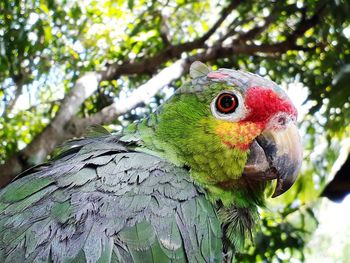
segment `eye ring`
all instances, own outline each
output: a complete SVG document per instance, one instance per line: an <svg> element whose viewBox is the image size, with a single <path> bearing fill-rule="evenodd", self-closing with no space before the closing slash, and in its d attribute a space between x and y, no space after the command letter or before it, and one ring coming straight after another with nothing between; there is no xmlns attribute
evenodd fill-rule
<svg viewBox="0 0 350 263"><path fill-rule="evenodd" d="M235 94L224 92L226 93L221 93L217 98L215 104L217 111L223 114L229 114L235 112L238 106L238 99L236 95Z"/></svg>

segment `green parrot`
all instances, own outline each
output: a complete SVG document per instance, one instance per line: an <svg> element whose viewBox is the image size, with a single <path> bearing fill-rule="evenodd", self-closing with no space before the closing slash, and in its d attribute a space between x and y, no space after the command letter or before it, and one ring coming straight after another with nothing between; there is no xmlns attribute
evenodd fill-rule
<svg viewBox="0 0 350 263"><path fill-rule="evenodd" d="M172 97L147 118L131 125L118 134L112 135L101 127L87 137L68 141L54 160L25 172L0 191L0 262L223 262L231 262L236 252L242 250L245 240L250 238L259 219L258 208L263 207L271 185L277 179L273 197L280 195L289 189L296 179L302 161L302 148L296 124L297 111L284 91L273 82L248 72L225 69L211 70L200 62L194 62L190 68L191 81L178 89Z"/></svg>

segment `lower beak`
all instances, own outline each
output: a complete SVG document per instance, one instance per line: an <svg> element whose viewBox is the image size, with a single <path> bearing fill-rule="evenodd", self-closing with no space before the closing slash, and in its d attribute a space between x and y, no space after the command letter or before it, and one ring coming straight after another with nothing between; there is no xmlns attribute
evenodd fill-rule
<svg viewBox="0 0 350 263"><path fill-rule="evenodd" d="M299 135L297 127L294 123L290 122L286 128L275 130L270 129L265 131L255 139L250 148L250 152L248 160L245 167L243 175L249 179L260 180L270 180L277 179L276 188L272 197L277 197L285 192L294 184L300 169L302 161L302 148L301 139Z"/></svg>

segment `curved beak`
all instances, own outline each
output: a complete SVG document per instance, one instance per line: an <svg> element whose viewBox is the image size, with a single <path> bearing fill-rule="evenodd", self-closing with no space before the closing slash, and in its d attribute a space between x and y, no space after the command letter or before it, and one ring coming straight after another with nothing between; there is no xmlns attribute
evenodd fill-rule
<svg viewBox="0 0 350 263"><path fill-rule="evenodd" d="M296 126L293 122L290 122L286 128L275 130L272 129L266 130L259 136L255 140L250 147L250 152L248 160L245 167L243 175L249 179L258 180L270 180L277 179L276 189L271 197L277 197L285 192L294 184L300 169L302 161L302 148L301 139Z"/></svg>

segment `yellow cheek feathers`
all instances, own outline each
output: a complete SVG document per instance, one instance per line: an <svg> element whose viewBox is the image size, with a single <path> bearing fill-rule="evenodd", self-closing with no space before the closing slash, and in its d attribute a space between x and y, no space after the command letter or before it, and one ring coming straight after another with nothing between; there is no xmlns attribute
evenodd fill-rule
<svg viewBox="0 0 350 263"><path fill-rule="evenodd" d="M251 142L261 133L262 129L261 125L251 122L243 122L237 123L219 120L216 126L215 132L219 137L221 141L225 145L230 148L237 148L245 151L245 150L249 149Z"/></svg>

